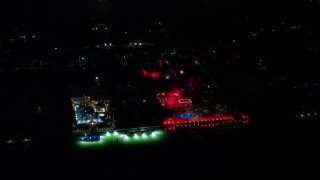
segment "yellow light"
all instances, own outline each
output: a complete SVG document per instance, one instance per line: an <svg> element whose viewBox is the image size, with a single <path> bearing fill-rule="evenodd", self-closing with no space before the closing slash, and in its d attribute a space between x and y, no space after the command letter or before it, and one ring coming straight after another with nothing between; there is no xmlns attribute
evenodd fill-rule
<svg viewBox="0 0 320 180"><path fill-rule="evenodd" d="M180 70L180 74L184 74L184 71L182 70Z"/></svg>

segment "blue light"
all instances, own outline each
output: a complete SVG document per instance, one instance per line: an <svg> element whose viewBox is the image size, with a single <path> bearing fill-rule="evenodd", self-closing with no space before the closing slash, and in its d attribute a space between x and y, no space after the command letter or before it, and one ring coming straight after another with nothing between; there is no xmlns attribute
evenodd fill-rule
<svg viewBox="0 0 320 180"><path fill-rule="evenodd" d="M82 141L100 141L100 135L96 134L83 134L82 138L81 136L80 139Z"/></svg>
<svg viewBox="0 0 320 180"><path fill-rule="evenodd" d="M312 91L311 91L308 93L308 97L314 97L318 95L314 92Z"/></svg>
<svg viewBox="0 0 320 180"><path fill-rule="evenodd" d="M188 119L196 117L196 115L194 114L187 113L185 114L180 114L179 117L183 119Z"/></svg>

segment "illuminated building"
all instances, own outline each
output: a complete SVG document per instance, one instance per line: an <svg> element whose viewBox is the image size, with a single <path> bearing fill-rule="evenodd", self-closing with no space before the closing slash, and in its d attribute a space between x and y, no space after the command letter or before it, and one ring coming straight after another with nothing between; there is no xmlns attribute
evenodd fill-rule
<svg viewBox="0 0 320 180"><path fill-rule="evenodd" d="M91 97L87 96L82 96L84 97L72 97L71 100L74 112L74 127L76 128L75 132L83 130L93 130L114 129L115 127L115 122L113 113L110 111L109 104L109 100L102 99L92 100Z"/></svg>
<svg viewBox="0 0 320 180"><path fill-rule="evenodd" d="M181 93L184 89L175 89L171 92L162 92L157 94L157 98L161 105L165 108L173 111L172 116L164 119L163 123L165 130L172 131L182 129L213 129L219 127L219 128L224 127L241 127L246 125L250 123L249 116L241 113L235 113L239 115L234 115L226 113L225 108L221 108L219 103L216 107L224 110L215 111L215 113L204 113L196 109L193 105L191 99L186 97L182 98Z"/></svg>
<svg viewBox="0 0 320 180"><path fill-rule="evenodd" d="M172 110L176 110L180 108L183 104L182 102L180 105L179 101L181 98L181 89L174 89L170 92L163 92L157 93L157 98L161 105L165 108Z"/></svg>

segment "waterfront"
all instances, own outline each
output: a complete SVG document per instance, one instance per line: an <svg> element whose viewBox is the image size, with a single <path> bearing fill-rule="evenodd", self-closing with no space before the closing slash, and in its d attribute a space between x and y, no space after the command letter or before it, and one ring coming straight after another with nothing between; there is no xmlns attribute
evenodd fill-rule
<svg viewBox="0 0 320 180"><path fill-rule="evenodd" d="M286 178L307 178L316 176L316 168L311 162L315 163L319 158L318 152L319 148L315 142L319 133L316 129L309 126L288 126L288 129L242 129L222 130L208 133L183 133L166 140L155 143L147 144L137 144L130 146L105 145L103 148L81 148L74 146L75 138L53 139L40 139L32 144L31 149L17 150L8 149L1 157L8 166L4 169L8 172L18 170L30 175L27 177L33 177L36 172L42 171L50 173L65 173L74 175L76 177L84 176L121 178L122 177L143 177L157 174L156 175L160 177L194 177L203 178L210 177L214 178L223 177L223 179L234 177L253 178L261 177L275 178L273 177Z"/></svg>

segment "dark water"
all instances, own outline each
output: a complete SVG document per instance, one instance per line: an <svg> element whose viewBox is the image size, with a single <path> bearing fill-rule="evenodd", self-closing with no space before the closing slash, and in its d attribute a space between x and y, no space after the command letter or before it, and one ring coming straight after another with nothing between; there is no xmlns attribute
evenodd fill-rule
<svg viewBox="0 0 320 180"><path fill-rule="evenodd" d="M54 175L65 173L76 177L81 177L85 176L103 178L108 177L112 178L137 177L143 178L148 177L173 177L188 178L192 177L203 178L220 178L224 179L235 178L256 178L261 179L266 178L279 179L283 178L288 179L305 179L318 177L316 164L319 159L317 141L319 133L316 129L309 126L291 126L291 129L243 129L219 130L212 132L185 133L169 137L164 143L126 147L112 146L99 149L80 149L73 146L73 138L60 140L44 139L39 139L31 144L29 148L10 149L6 147L6 151L3 151L1 158L6 170L14 172L18 171L28 174L28 177L36 177L39 171L48 173Z"/></svg>

